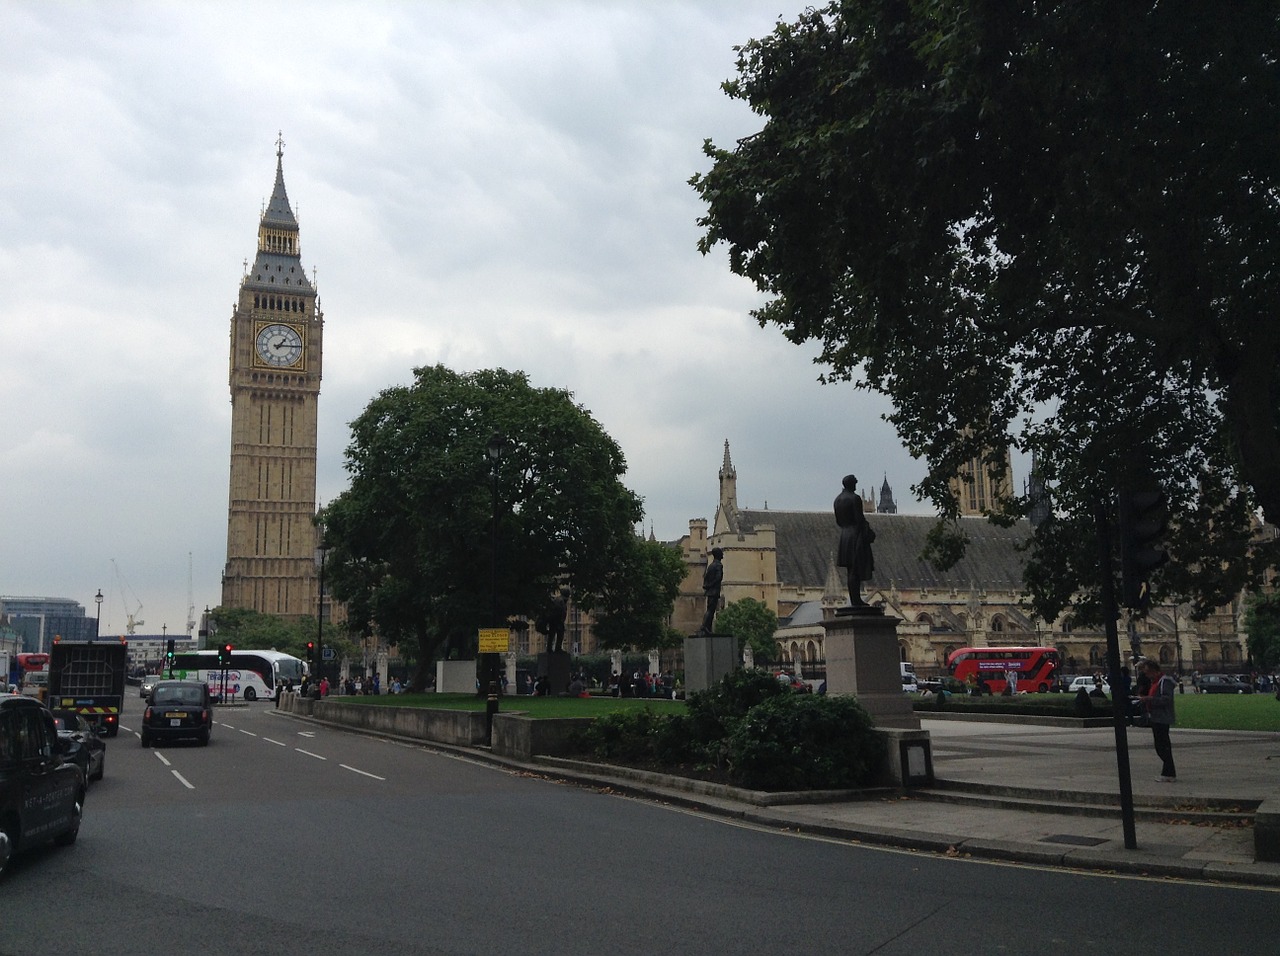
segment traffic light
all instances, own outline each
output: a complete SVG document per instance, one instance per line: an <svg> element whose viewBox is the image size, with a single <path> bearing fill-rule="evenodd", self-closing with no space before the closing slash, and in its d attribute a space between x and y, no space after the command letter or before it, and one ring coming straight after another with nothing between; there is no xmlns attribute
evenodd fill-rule
<svg viewBox="0 0 1280 956"><path fill-rule="evenodd" d="M306 658L309 668L314 668L316 664L315 657L315 643L309 640L306 645L306 649L307 653Z"/></svg>
<svg viewBox="0 0 1280 956"><path fill-rule="evenodd" d="M166 645L166 652L165 656L167 661L172 662L175 657L175 639L168 639Z"/></svg>
<svg viewBox="0 0 1280 956"><path fill-rule="evenodd" d="M229 644L220 645L218 653L218 663L226 667L230 664L233 645Z"/></svg>
<svg viewBox="0 0 1280 956"><path fill-rule="evenodd" d="M1148 474L1136 484L1143 489L1122 491L1119 497L1118 512L1120 531L1122 605L1132 609L1145 611L1150 605L1150 578L1152 573L1169 561L1168 553L1159 545L1168 526L1168 512L1164 493L1154 478Z"/></svg>

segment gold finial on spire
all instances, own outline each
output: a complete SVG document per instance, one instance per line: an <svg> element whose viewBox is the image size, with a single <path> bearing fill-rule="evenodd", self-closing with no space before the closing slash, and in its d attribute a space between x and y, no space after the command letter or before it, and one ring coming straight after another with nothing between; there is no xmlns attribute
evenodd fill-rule
<svg viewBox="0 0 1280 956"><path fill-rule="evenodd" d="M277 151L277 157L281 159L285 143L282 136L282 130L278 130L278 137L276 141Z"/></svg>

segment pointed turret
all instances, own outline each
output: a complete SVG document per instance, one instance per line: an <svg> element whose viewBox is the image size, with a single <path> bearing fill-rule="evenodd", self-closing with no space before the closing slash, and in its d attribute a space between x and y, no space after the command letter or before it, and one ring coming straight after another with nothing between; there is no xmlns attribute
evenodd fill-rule
<svg viewBox="0 0 1280 956"><path fill-rule="evenodd" d="M298 223L292 211L288 198L283 176L282 163L283 148L284 144L281 137L277 142L277 170L272 195L262 216L262 222L297 230Z"/></svg>
<svg viewBox="0 0 1280 956"><path fill-rule="evenodd" d="M1026 493L1030 505L1028 515L1028 519L1033 528L1037 528L1052 518L1052 507L1048 488L1042 476L1037 458L1033 452L1029 478L1026 487Z"/></svg>
<svg viewBox="0 0 1280 956"><path fill-rule="evenodd" d="M894 500L892 491L887 479L887 474L886 472L880 491L880 497L876 512L886 514L896 514L898 510Z"/></svg>
<svg viewBox="0 0 1280 956"><path fill-rule="evenodd" d="M719 474L720 496L713 532L715 534L738 530L738 505L736 495L736 470L732 464L728 439L724 443L723 461Z"/></svg>

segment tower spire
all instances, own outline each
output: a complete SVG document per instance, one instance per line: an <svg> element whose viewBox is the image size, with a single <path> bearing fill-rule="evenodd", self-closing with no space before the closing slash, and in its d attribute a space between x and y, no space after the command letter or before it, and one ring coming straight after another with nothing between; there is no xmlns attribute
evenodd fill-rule
<svg viewBox="0 0 1280 956"><path fill-rule="evenodd" d="M714 533L721 533L727 530L737 531L738 525L738 506L736 492L736 470L732 464L728 439L724 443L723 462L718 474L720 490L719 503Z"/></svg>

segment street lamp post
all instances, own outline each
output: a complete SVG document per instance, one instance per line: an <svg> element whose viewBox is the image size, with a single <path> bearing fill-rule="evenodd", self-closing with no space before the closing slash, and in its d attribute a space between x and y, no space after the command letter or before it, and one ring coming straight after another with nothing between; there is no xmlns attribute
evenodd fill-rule
<svg viewBox="0 0 1280 956"><path fill-rule="evenodd" d="M317 637L315 645L315 660L313 665L317 674L313 675L313 687L318 694L319 685L317 680L319 667L323 652L323 616L324 594L324 574L327 548L324 535L324 525L322 516L318 515L317 520L318 535L315 559L318 571Z"/></svg>
<svg viewBox="0 0 1280 956"><path fill-rule="evenodd" d="M98 589L95 598L97 612L95 626L95 639L100 636L101 607L103 600L103 595L100 588Z"/></svg>
<svg viewBox="0 0 1280 956"><path fill-rule="evenodd" d="M498 605L497 590L497 572L499 543L498 528L498 513L499 499L498 495L500 462L505 448L505 439L495 431L485 448L491 463L492 493L492 521L490 583L491 610L491 627L501 627ZM495 652L484 655L482 671L484 675L482 689L490 695L490 699L496 703L498 656Z"/></svg>

